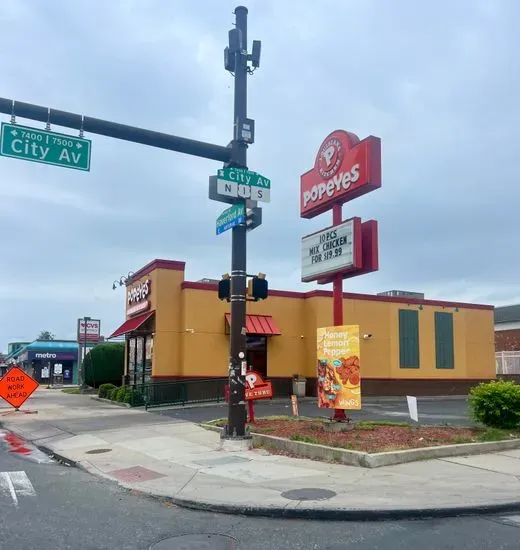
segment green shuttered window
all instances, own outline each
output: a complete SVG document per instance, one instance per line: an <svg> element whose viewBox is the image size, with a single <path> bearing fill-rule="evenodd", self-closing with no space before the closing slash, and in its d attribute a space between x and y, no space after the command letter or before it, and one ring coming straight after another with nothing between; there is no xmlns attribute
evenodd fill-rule
<svg viewBox="0 0 520 550"><path fill-rule="evenodd" d="M399 310L399 342L400 368L419 368L420 364L419 351L419 312L416 310Z"/></svg>
<svg viewBox="0 0 520 550"><path fill-rule="evenodd" d="M436 369L454 369L454 347L453 324L453 314L446 312L435 312L435 339L436 361Z"/></svg>

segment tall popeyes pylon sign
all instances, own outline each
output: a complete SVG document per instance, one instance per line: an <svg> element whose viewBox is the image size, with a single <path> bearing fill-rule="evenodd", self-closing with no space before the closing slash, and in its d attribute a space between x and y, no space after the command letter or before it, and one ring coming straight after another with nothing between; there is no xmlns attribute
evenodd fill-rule
<svg viewBox="0 0 520 550"><path fill-rule="evenodd" d="M309 219L332 209L332 225L322 230L306 236L302 238L302 282L316 281L320 284L333 283L333 322L335 326L343 325L343 279L348 278L378 270L378 244L377 221L371 220L363 222L357 216L343 221L342 212L342 204L381 187L381 139L373 136L360 140L355 134L342 130L336 130L327 136L320 146L312 169L301 176L300 211L302 218ZM344 409L335 409L334 420L346 419Z"/></svg>

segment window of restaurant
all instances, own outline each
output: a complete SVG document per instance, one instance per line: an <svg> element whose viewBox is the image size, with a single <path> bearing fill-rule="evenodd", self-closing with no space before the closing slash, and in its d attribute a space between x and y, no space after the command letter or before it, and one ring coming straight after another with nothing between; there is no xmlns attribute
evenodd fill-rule
<svg viewBox="0 0 520 550"><path fill-rule="evenodd" d="M145 334L143 335L137 335L129 337L127 343L127 358L129 381L131 385L136 385L149 383L151 379L152 367L153 345L153 334Z"/></svg>

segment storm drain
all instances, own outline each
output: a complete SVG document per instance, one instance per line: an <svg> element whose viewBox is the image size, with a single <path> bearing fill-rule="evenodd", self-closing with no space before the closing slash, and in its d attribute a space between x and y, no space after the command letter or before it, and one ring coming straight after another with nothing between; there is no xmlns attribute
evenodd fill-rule
<svg viewBox="0 0 520 550"><path fill-rule="evenodd" d="M87 451L86 450L86 454L100 454L108 452L109 452L113 449L106 449L100 448L102 449L95 449Z"/></svg>
<svg viewBox="0 0 520 550"><path fill-rule="evenodd" d="M283 497L290 500L307 501L316 501L327 500L337 495L334 491L324 489L316 488L304 488L302 489L296 489L283 492L281 495Z"/></svg>
<svg viewBox="0 0 520 550"><path fill-rule="evenodd" d="M162 540L149 547L149 550L237 550L238 546L235 538L226 535L216 534L192 534L173 537Z"/></svg>

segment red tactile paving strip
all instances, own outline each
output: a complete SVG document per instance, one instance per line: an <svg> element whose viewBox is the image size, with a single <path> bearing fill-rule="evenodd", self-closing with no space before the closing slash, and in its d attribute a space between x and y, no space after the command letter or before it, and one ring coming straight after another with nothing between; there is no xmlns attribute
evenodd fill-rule
<svg viewBox="0 0 520 550"><path fill-rule="evenodd" d="M109 475L121 481L128 483L134 483L153 480L158 478L165 477L165 475L159 473L148 469L141 466L136 466L123 469L108 472Z"/></svg>

